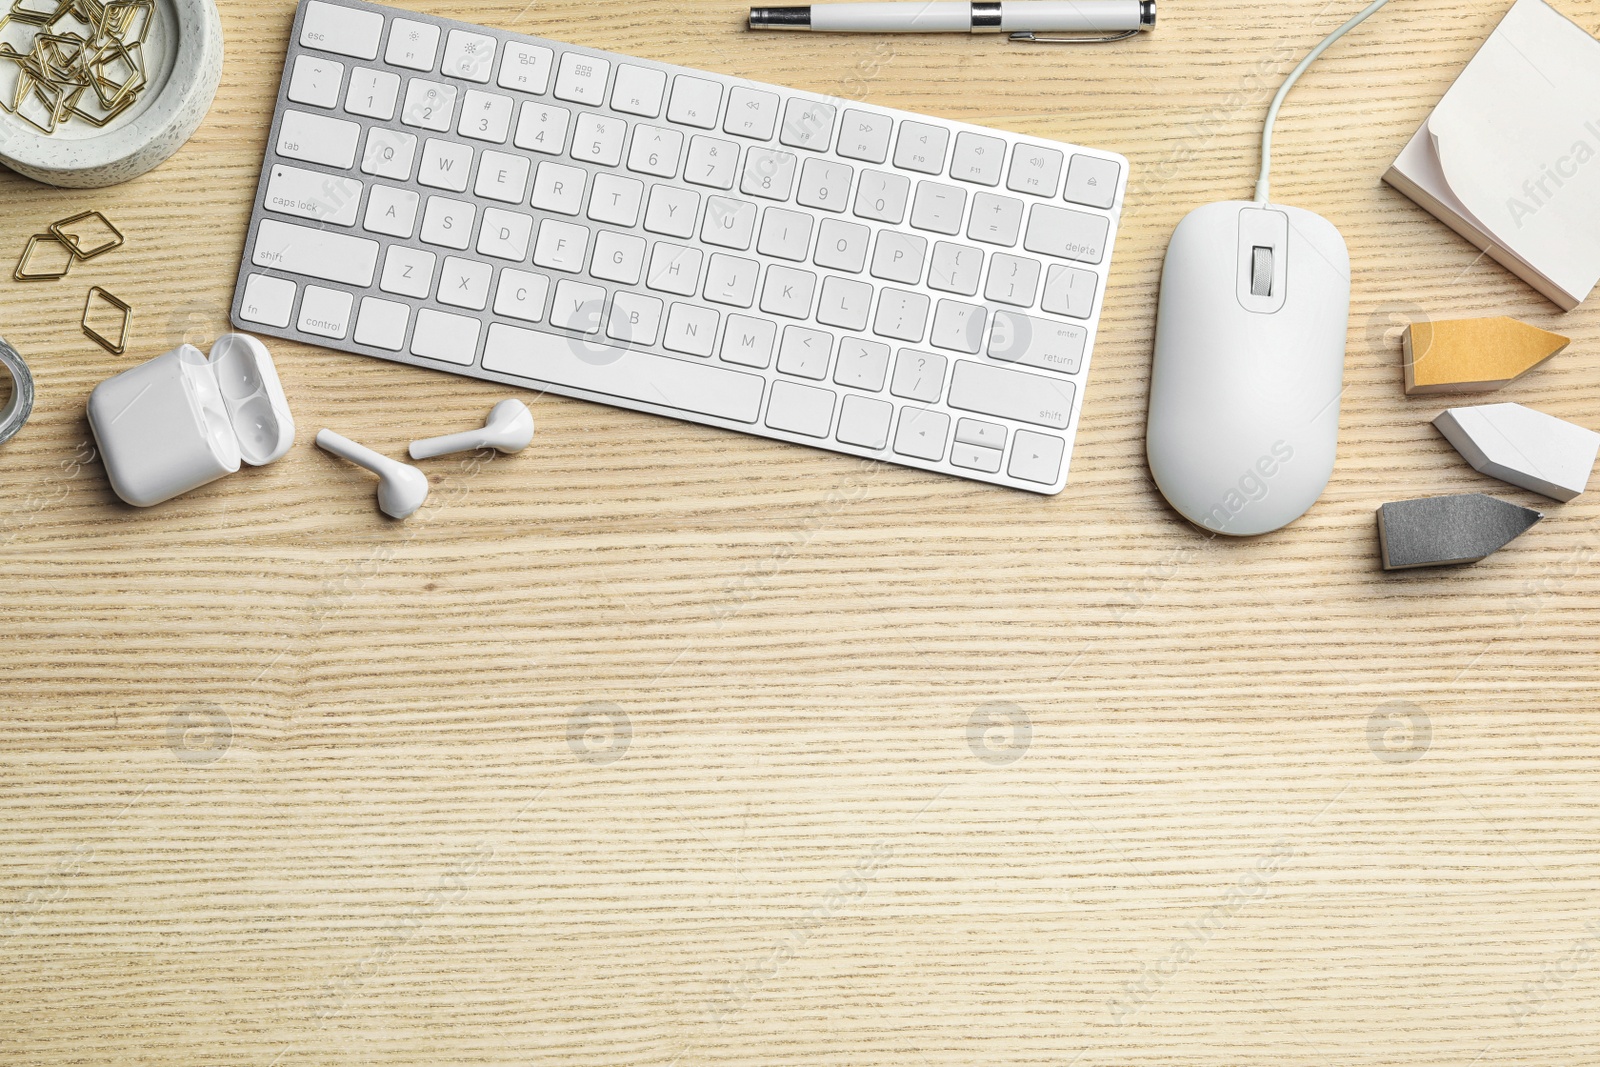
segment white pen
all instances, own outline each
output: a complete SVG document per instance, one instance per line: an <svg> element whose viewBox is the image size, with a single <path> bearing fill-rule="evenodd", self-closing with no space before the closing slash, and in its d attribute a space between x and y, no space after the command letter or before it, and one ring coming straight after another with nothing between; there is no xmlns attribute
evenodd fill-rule
<svg viewBox="0 0 1600 1067"><path fill-rule="evenodd" d="M997 2L895 0L891 2L837 3L797 6L750 8L750 29L782 29L821 32L913 32L1008 33L1016 40L1076 42L1087 38L1040 38L1037 33L1052 32L1110 34L1093 40L1117 40L1155 27L1156 0L1001 0Z"/></svg>

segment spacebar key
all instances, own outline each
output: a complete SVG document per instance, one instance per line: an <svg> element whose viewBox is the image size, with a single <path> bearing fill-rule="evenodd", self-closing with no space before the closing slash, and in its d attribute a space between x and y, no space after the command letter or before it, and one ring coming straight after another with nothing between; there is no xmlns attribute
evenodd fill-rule
<svg viewBox="0 0 1600 1067"><path fill-rule="evenodd" d="M497 323L490 326L482 360L484 369L543 382L734 421L754 423L759 415L765 384L763 377L612 346L594 340L554 336Z"/></svg>

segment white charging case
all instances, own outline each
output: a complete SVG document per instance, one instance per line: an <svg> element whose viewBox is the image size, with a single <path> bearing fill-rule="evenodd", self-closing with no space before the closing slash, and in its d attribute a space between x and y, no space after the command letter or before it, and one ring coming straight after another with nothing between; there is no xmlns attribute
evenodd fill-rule
<svg viewBox="0 0 1600 1067"><path fill-rule="evenodd" d="M92 391L87 407L89 420L114 492L127 503L141 508L155 505L239 470L242 462L261 467L281 457L294 442L294 425L278 374L266 346L250 335L229 333L216 340L208 357L188 343L103 382Z"/></svg>

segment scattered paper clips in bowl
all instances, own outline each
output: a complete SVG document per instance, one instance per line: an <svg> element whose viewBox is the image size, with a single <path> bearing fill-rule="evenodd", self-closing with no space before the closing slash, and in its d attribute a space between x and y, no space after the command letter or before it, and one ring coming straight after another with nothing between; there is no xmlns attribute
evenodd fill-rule
<svg viewBox="0 0 1600 1067"><path fill-rule="evenodd" d="M48 135L74 119L102 128L133 106L148 83L143 48L155 18L155 0L14 0L8 12L0 18L0 61L15 65L18 76L9 93L0 93L0 107ZM21 52L5 34L10 27L24 27L21 33L10 34L29 49Z"/></svg>

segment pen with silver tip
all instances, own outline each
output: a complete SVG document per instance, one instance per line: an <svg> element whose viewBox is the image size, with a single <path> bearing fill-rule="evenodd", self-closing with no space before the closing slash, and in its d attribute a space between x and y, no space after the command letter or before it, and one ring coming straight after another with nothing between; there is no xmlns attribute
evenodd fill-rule
<svg viewBox="0 0 1600 1067"><path fill-rule="evenodd" d="M1005 32L1024 37L1038 32L1105 33L1127 35L1152 29L1156 20L1155 0L1000 0L996 2L969 2L965 0L892 0L888 2L834 3L799 6L750 8L750 29L782 29L821 32L955 32L970 33Z"/></svg>

